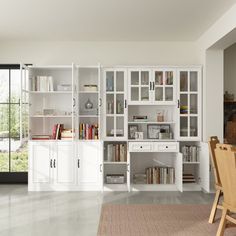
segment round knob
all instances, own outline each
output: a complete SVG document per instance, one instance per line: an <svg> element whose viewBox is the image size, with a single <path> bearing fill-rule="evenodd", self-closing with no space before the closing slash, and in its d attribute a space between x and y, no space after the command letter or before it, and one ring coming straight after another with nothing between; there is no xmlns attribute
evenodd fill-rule
<svg viewBox="0 0 236 236"><path fill-rule="evenodd" d="M168 148L168 146L165 147Z"/></svg>
<svg viewBox="0 0 236 236"><path fill-rule="evenodd" d="M142 148L142 146L139 147Z"/></svg>

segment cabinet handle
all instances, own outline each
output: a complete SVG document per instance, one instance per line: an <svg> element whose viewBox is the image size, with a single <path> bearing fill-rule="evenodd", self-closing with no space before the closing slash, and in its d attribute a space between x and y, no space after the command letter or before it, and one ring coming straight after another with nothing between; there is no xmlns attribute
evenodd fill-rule
<svg viewBox="0 0 236 236"><path fill-rule="evenodd" d="M99 105L101 108L102 104L102 100L103 99L99 98Z"/></svg>
<svg viewBox="0 0 236 236"><path fill-rule="evenodd" d="M78 164L78 168L80 168L80 159L78 159L77 166Z"/></svg>
<svg viewBox="0 0 236 236"><path fill-rule="evenodd" d="M100 172L102 172L102 164L100 164Z"/></svg>
<svg viewBox="0 0 236 236"><path fill-rule="evenodd" d="M73 98L73 107L75 107L75 98Z"/></svg>
<svg viewBox="0 0 236 236"><path fill-rule="evenodd" d="M125 98L125 108L127 108L127 100Z"/></svg>
<svg viewBox="0 0 236 236"><path fill-rule="evenodd" d="M180 106L180 102L178 98L178 109Z"/></svg>
<svg viewBox="0 0 236 236"><path fill-rule="evenodd" d="M155 82L153 82L153 90L155 90Z"/></svg>
<svg viewBox="0 0 236 236"><path fill-rule="evenodd" d="M150 82L150 90L152 90L152 82Z"/></svg>
<svg viewBox="0 0 236 236"><path fill-rule="evenodd" d="M53 168L52 162L52 158L50 161L50 168Z"/></svg>
<svg viewBox="0 0 236 236"><path fill-rule="evenodd" d="M54 164L54 168L56 168L56 160L54 158L53 166Z"/></svg>

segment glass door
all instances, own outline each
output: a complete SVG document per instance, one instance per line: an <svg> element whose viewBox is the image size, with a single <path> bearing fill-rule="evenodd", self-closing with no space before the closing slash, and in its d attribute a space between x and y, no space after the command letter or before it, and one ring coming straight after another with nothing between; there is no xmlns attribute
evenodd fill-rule
<svg viewBox="0 0 236 236"><path fill-rule="evenodd" d="M126 70L110 70L105 72L105 127L105 137L113 139L124 139L127 135L126 119L127 115L127 102L126 93L127 95L125 83L126 84L125 78L126 79Z"/></svg>
<svg viewBox="0 0 236 236"><path fill-rule="evenodd" d="M150 103L151 99L150 92L152 89L152 84L150 76L151 75L150 70L141 70L131 69L129 72L129 103L132 104L142 104L146 104Z"/></svg>
<svg viewBox="0 0 236 236"><path fill-rule="evenodd" d="M153 92L154 90L154 102L158 104L162 103L165 104L170 104L174 103L175 99L175 86L174 81L175 83L174 75L174 71L172 70L155 70L154 73Z"/></svg>
<svg viewBox="0 0 236 236"><path fill-rule="evenodd" d="M199 139L200 137L200 109L199 110L200 102L200 70L181 70L178 72L179 76L179 126L180 128L179 133L179 137L185 139Z"/></svg>

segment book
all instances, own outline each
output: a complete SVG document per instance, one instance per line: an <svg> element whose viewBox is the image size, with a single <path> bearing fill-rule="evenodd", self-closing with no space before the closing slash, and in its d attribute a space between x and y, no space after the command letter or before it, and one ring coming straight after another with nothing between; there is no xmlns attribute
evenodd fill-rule
<svg viewBox="0 0 236 236"><path fill-rule="evenodd" d="M49 135L33 135L32 138L32 140L48 140L52 137Z"/></svg>

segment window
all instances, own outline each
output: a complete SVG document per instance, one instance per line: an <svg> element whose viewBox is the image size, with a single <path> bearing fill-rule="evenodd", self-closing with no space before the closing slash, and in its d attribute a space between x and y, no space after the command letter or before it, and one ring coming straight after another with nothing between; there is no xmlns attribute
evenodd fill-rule
<svg viewBox="0 0 236 236"><path fill-rule="evenodd" d="M21 92L21 74L20 65L0 65L0 173L6 173L27 172L28 166L28 161L27 142L25 138L24 140L26 130L28 125L28 121L25 108L28 104L26 95ZM24 97L24 101L20 100Z"/></svg>

